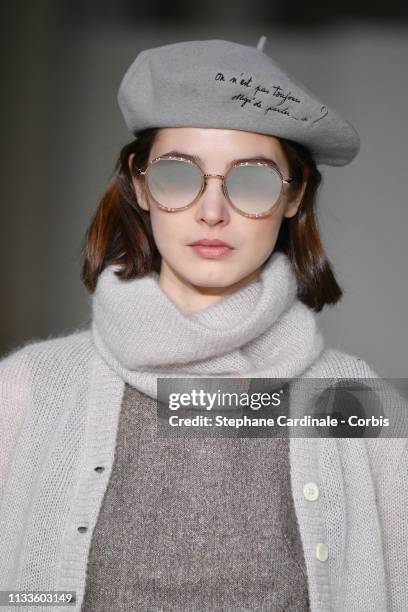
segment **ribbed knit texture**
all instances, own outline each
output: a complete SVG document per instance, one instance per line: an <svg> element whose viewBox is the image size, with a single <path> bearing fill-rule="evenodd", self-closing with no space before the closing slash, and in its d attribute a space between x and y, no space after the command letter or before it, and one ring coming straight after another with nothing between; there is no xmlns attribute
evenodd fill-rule
<svg viewBox="0 0 408 612"><path fill-rule="evenodd" d="M153 302L148 280L144 297L134 290L134 305L121 302L121 287L113 283L109 299L95 307L106 312L106 321L100 320L96 330L87 329L62 337L30 343L0 360L0 589L76 590L76 612L80 610L85 587L87 561L93 532L112 470L125 382L154 394L153 371L155 356L164 355L160 368L178 364L183 371L191 372L189 363L200 372L224 376L240 370L246 377L257 371L259 375L294 376L325 378L377 378L366 362L336 350L317 351L315 359L308 350L309 343L316 335L303 334L304 313L297 319L287 294L262 292L263 281L242 289L242 303L233 295L196 314L190 321L194 330L201 329L205 340L190 349L184 333L187 322L163 296ZM405 612L408 608L408 452L406 439L362 439L290 438L290 469L292 494L306 565L311 612ZM181 324L181 343L168 348L166 330ZM318 485L320 493L316 501L307 500L302 489L310 480ZM402 400L391 392L384 399L383 411L387 415ZM328 559L322 562L315 556L318 542L328 546ZM220 329L209 326L203 319L213 310ZM129 299L133 288L146 286L135 279L124 290ZM260 320L265 326L252 345L250 329L257 332ZM147 335L137 336L141 316L141 331L151 328L152 342ZM204 352L216 346L221 362ZM37 606L36 611L61 611L61 607ZM237 321L227 332L221 322ZM132 362L140 350L144 360ZM191 352L187 360L181 356L188 348ZM18 606L11 609L26 612L27 607ZM286 286L283 277L277 286ZM114 326L115 317L122 321ZM290 325L284 324L290 314ZM253 291L258 299L250 299ZM313 332L314 322L307 329Z"/></svg>
<svg viewBox="0 0 408 612"><path fill-rule="evenodd" d="M93 535L88 563L86 589L82 612L169 611L178 612L259 610L273 612L305 612L309 609L306 570L290 487L289 438L268 439L242 439L237 434L231 439L157 439L155 401L127 384L121 411L113 470Z"/></svg>

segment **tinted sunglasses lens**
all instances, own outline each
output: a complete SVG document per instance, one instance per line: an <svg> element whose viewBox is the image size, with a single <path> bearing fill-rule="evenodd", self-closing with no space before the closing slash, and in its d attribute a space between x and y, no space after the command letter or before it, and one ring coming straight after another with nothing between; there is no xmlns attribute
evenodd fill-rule
<svg viewBox="0 0 408 612"><path fill-rule="evenodd" d="M148 188L153 198L161 205L168 208L181 208L186 206L192 202L197 196L201 187L202 177L200 172L197 167L187 161L168 159L161 159L151 164L148 170L147 177Z"/></svg>
<svg viewBox="0 0 408 612"><path fill-rule="evenodd" d="M265 165L248 164L235 166L229 172L226 179L226 186L229 197L233 204L243 212L250 214L257 214L264 213L271 209L278 199L280 195L282 187L282 183L281 178L277 172L269 166Z"/></svg>

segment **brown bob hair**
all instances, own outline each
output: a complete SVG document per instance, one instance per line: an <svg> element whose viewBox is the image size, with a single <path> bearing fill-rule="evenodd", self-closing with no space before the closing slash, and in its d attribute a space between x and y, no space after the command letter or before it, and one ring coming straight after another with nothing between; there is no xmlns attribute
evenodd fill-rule
<svg viewBox="0 0 408 612"><path fill-rule="evenodd" d="M134 140L122 148L109 184L98 205L85 235L81 253L83 258L81 280L92 294L95 290L98 277L107 265L120 264L120 269L115 273L121 280L128 280L147 275L152 271L160 272L161 258L153 237L149 212L142 209L138 204L128 164L129 155L134 153L133 167L145 168L149 154L159 128L149 128L139 133ZM295 142L279 138L280 143L287 157L291 175L297 179L289 185L291 190L299 189L306 167L309 171L306 188L299 209L294 217L283 218L273 253L280 250L288 256L293 265L298 285L298 299L318 313L325 305L338 303L343 293L336 280L320 239L315 211L317 192L322 180L322 176L316 166L307 148Z"/></svg>

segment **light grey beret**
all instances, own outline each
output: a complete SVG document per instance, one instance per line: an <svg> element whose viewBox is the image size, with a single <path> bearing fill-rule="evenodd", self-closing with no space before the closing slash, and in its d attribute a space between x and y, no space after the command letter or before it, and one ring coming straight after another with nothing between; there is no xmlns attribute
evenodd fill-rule
<svg viewBox="0 0 408 612"><path fill-rule="evenodd" d="M339 166L349 163L358 153L361 141L353 126L321 101L302 84L291 76L264 52L266 37L262 35L256 47L220 40L189 41L170 44L141 51L125 73L118 90L118 102L128 128L135 136L143 129L154 127L199 127L233 129L255 132L293 140L307 147L312 154L316 164Z"/></svg>

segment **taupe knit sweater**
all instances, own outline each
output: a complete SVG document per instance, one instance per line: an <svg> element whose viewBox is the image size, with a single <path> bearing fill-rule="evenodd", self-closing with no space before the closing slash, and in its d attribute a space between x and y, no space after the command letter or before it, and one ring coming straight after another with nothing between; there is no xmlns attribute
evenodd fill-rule
<svg viewBox="0 0 408 612"><path fill-rule="evenodd" d="M155 401L126 384L119 422L114 464L92 539L88 562L86 588L82 612L167 611L179 612L234 611L304 612L309 609L305 561L291 493L288 438L266 439L157 439Z"/></svg>

